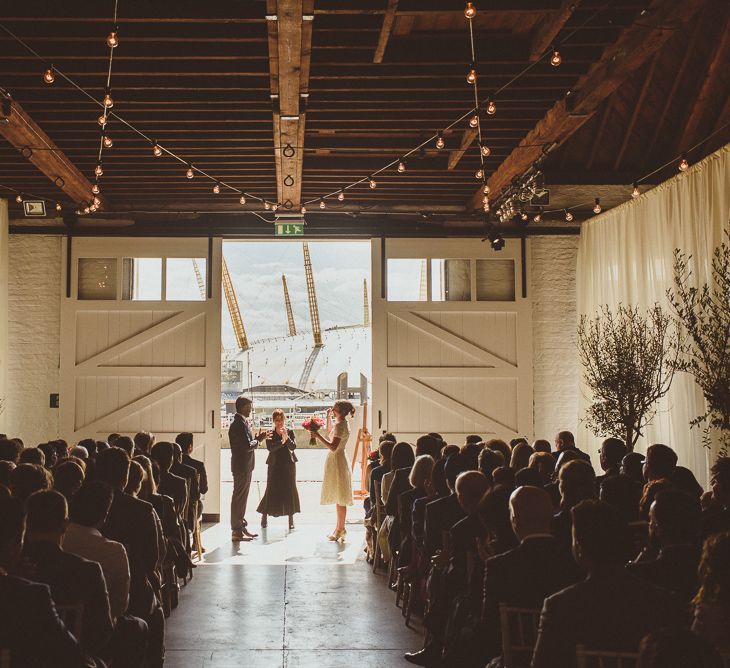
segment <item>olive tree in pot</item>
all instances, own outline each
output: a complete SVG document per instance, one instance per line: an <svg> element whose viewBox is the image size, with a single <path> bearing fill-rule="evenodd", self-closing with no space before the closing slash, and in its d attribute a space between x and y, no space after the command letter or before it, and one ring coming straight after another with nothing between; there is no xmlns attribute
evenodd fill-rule
<svg viewBox="0 0 730 668"><path fill-rule="evenodd" d="M703 444L709 448L714 438L719 442L721 456L726 456L730 448L730 244L726 241L714 249L711 264L711 283L697 286L692 271L693 258L680 250L675 250L674 263L674 288L666 291L680 329L687 338L675 365L675 369L691 374L703 393L705 400L705 412L691 421L692 427L703 425ZM725 234L730 241L730 232Z"/></svg>
<svg viewBox="0 0 730 668"><path fill-rule="evenodd" d="M656 402L667 393L670 387L680 348L679 336L670 317L657 304L644 312L637 307L620 304L613 311L605 304L593 318L582 314L578 330L578 348L585 383L591 394L591 402L582 421L598 436L612 436L622 438L631 452L643 430L655 418Z"/></svg>

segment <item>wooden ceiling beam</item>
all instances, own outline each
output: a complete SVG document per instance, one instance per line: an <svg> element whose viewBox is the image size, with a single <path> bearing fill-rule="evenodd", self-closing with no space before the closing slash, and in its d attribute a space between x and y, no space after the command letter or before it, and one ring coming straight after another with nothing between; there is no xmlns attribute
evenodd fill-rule
<svg viewBox="0 0 730 668"><path fill-rule="evenodd" d="M6 97L0 107L0 134L24 156L18 160L28 160L75 203L91 200L92 196L92 184L59 148L36 122L29 116L18 102ZM32 150L28 156L28 147L43 147L43 150Z"/></svg>
<svg viewBox="0 0 730 668"><path fill-rule="evenodd" d="M469 127L463 132L459 148L453 150L449 153L448 164L448 170L453 170L459 162L468 149L478 136L478 129Z"/></svg>
<svg viewBox="0 0 730 668"><path fill-rule="evenodd" d="M511 182L514 177L522 175L543 153L543 146L562 143L571 136L593 116L603 102L627 79L662 47L675 32L692 19L708 0L652 0L639 21L626 28L614 44L606 48L601 58L578 81L571 96L573 101L569 109L565 98L558 100L490 177L488 181L493 197L497 197ZM474 209L482 207L482 189L478 188L467 205Z"/></svg>
<svg viewBox="0 0 730 668"><path fill-rule="evenodd" d="M531 63L539 60L551 45L553 45L558 34L576 10L582 0L563 0L559 8L545 18L533 32L530 49L529 59Z"/></svg>
<svg viewBox="0 0 730 668"><path fill-rule="evenodd" d="M388 0L388 5L383 18L383 22L379 36L378 42L372 62L377 64L382 63L384 55L395 21L399 0Z"/></svg>

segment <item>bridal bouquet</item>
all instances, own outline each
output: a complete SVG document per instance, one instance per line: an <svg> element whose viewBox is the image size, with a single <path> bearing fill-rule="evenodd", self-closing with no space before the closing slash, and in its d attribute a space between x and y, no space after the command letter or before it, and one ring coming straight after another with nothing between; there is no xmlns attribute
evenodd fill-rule
<svg viewBox="0 0 730 668"><path fill-rule="evenodd" d="M316 445L316 439L313 432L317 432L320 428L324 426L324 421L320 418L313 416L310 418L308 418L302 422L302 427L311 432L312 434L310 438L309 445L312 446Z"/></svg>

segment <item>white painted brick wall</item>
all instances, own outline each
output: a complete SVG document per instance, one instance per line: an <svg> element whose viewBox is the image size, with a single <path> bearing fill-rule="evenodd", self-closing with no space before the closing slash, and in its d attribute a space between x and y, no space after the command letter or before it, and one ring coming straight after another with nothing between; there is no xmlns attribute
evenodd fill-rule
<svg viewBox="0 0 730 668"><path fill-rule="evenodd" d="M49 408L49 394L59 392L61 276L62 267L61 236L11 235L9 242L9 309L8 411L7 430L9 435L21 437L28 446L57 437L59 430L59 410Z"/></svg>
<svg viewBox="0 0 730 668"><path fill-rule="evenodd" d="M547 236L531 238L531 269L533 345L533 390L535 437L552 440L557 431L567 429L575 433L578 415L578 393L579 365L575 347L577 323L575 282L579 236Z"/></svg>

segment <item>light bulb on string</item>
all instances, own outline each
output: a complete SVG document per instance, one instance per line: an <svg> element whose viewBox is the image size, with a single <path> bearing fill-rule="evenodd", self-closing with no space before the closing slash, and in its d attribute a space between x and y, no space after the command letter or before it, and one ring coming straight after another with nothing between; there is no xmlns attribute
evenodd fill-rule
<svg viewBox="0 0 730 668"><path fill-rule="evenodd" d="M472 2L467 2L465 7L464 14L467 19L473 19L476 14L476 8Z"/></svg>
<svg viewBox="0 0 730 668"><path fill-rule="evenodd" d="M213 186L212 191L215 195L219 194L221 190L220 185L217 181Z"/></svg>
<svg viewBox="0 0 730 668"><path fill-rule="evenodd" d="M639 197L641 193L640 192L638 185L639 184L635 182L633 185L633 189L631 195L631 197L635 199Z"/></svg>
<svg viewBox="0 0 730 668"><path fill-rule="evenodd" d="M490 189L489 185L485 183L483 187L483 192L484 194L488 194L490 193Z"/></svg>
<svg viewBox="0 0 730 668"><path fill-rule="evenodd" d="M520 219L523 221L528 221L529 216L528 215L526 212L522 211L520 214Z"/></svg>
<svg viewBox="0 0 730 668"><path fill-rule="evenodd" d="M99 198L95 196L93 199L93 205L98 208L100 206L101 202Z"/></svg>
<svg viewBox="0 0 730 668"><path fill-rule="evenodd" d="M565 220L566 222L570 222L573 221L574 217L571 211L566 209L565 212Z"/></svg>
<svg viewBox="0 0 730 668"><path fill-rule="evenodd" d="M119 43L118 35L115 29L109 33L106 41L108 46L113 49L117 47Z"/></svg>
<svg viewBox="0 0 730 668"><path fill-rule="evenodd" d="M541 212L541 210L537 210L539 211L533 216L533 222L538 223L540 223L542 219Z"/></svg>
<svg viewBox="0 0 730 668"><path fill-rule="evenodd" d="M154 156L157 157L161 157L163 153L162 148L156 143L154 143L152 150Z"/></svg>
<svg viewBox="0 0 730 668"><path fill-rule="evenodd" d="M488 199L487 201L483 203L483 210L486 214L487 213L490 211L490 205Z"/></svg>
<svg viewBox="0 0 730 668"><path fill-rule="evenodd" d="M340 190L337 196L337 199L340 201L344 201L345 197L344 190Z"/></svg>
<svg viewBox="0 0 730 668"><path fill-rule="evenodd" d="M686 155L682 155L681 159L678 165L678 169L681 171L685 171L689 168L689 164Z"/></svg>
<svg viewBox="0 0 730 668"><path fill-rule="evenodd" d="M57 211L62 211L62 206L60 202L57 202L55 205L56 212Z"/></svg>
<svg viewBox="0 0 730 668"><path fill-rule="evenodd" d="M558 50L554 49L550 59L550 64L555 67L557 67L561 64L562 60L561 56Z"/></svg>
<svg viewBox="0 0 730 668"><path fill-rule="evenodd" d="M302 205L301 210L301 212L302 214L306 214L307 210L306 211L306 206Z"/></svg>
<svg viewBox="0 0 730 668"><path fill-rule="evenodd" d="M489 199L488 200L488 195L484 194L486 195L483 195L482 202L484 203L488 203Z"/></svg>
<svg viewBox="0 0 730 668"><path fill-rule="evenodd" d="M189 179L193 179L194 177L194 171L192 167L190 165L186 171L186 178Z"/></svg>
<svg viewBox="0 0 730 668"><path fill-rule="evenodd" d="M98 184L96 183L94 183L91 190L92 194L97 195L100 193L100 189Z"/></svg>
<svg viewBox="0 0 730 668"><path fill-rule="evenodd" d="M94 172L96 177L98 178L102 176L104 174L101 162L98 162L96 166Z"/></svg>
<svg viewBox="0 0 730 668"><path fill-rule="evenodd" d="M479 116L476 114L470 118L469 123L470 127L475 128L479 125Z"/></svg>
<svg viewBox="0 0 730 668"><path fill-rule="evenodd" d="M106 112L98 117L97 121L100 126L103 127L107 124L107 117Z"/></svg>
<svg viewBox="0 0 730 668"><path fill-rule="evenodd" d="M279 208L279 204L277 203L272 203L271 206L271 210L275 212Z"/></svg>
<svg viewBox="0 0 730 668"><path fill-rule="evenodd" d="M113 147L113 140L110 135L104 134L102 139L103 145L105 148L109 148Z"/></svg>
<svg viewBox="0 0 730 668"><path fill-rule="evenodd" d="M445 142L442 133L439 133L437 137L436 142L435 144L437 149L442 150L445 146Z"/></svg>
<svg viewBox="0 0 730 668"><path fill-rule="evenodd" d="M491 149L485 144L481 144L480 149L481 155L484 157L488 157L491 153Z"/></svg>
<svg viewBox="0 0 730 668"><path fill-rule="evenodd" d="M489 99L486 110L488 114L492 115L496 113L496 106L495 102L491 99Z"/></svg>
<svg viewBox="0 0 730 668"><path fill-rule="evenodd" d="M52 68L49 68L44 72L43 79L46 84L50 84L54 83L55 79L55 75Z"/></svg>
<svg viewBox="0 0 730 668"><path fill-rule="evenodd" d="M376 189L377 187L377 183L373 177L370 177L369 181L369 185L370 189Z"/></svg>
<svg viewBox="0 0 730 668"><path fill-rule="evenodd" d="M477 74L475 69L473 65L471 65L468 72L466 79L467 83L472 85L476 83L477 79Z"/></svg>
<svg viewBox="0 0 730 668"><path fill-rule="evenodd" d="M245 205L246 203L246 199L244 195L241 195L240 199L239 197L239 202L241 205Z"/></svg>
<svg viewBox="0 0 730 668"><path fill-rule="evenodd" d="M18 203L22 203L23 201L23 197L21 194L17 194L15 200Z"/></svg>
<svg viewBox="0 0 730 668"><path fill-rule="evenodd" d="M270 210L271 209L271 205L268 201L264 201L264 207L266 210Z"/></svg>
<svg viewBox="0 0 730 668"><path fill-rule="evenodd" d="M97 210L98 206L92 203L89 208L90 213L91 212L95 212Z"/></svg>
<svg viewBox="0 0 730 668"><path fill-rule="evenodd" d="M599 198L595 198L595 203L593 209L594 214L599 214L602 210L600 203L600 199Z"/></svg>
<svg viewBox="0 0 730 668"><path fill-rule="evenodd" d="M114 103L110 90L106 89L108 90L106 91L103 99L103 103L104 107L108 109L113 107Z"/></svg>
<svg viewBox="0 0 730 668"><path fill-rule="evenodd" d="M401 159L398 164L397 170L400 174L401 173L405 172L407 168L406 161L403 159Z"/></svg>
<svg viewBox="0 0 730 668"><path fill-rule="evenodd" d="M479 168L475 173L475 178L478 180L482 180L484 177L484 173L483 169Z"/></svg>
<svg viewBox="0 0 730 668"><path fill-rule="evenodd" d="M91 210L89 206L85 206L83 210L85 214L86 214L90 213L90 209Z"/></svg>
<svg viewBox="0 0 730 668"><path fill-rule="evenodd" d="M320 199L319 206L320 209L324 209L326 208L326 204L324 199Z"/></svg>

